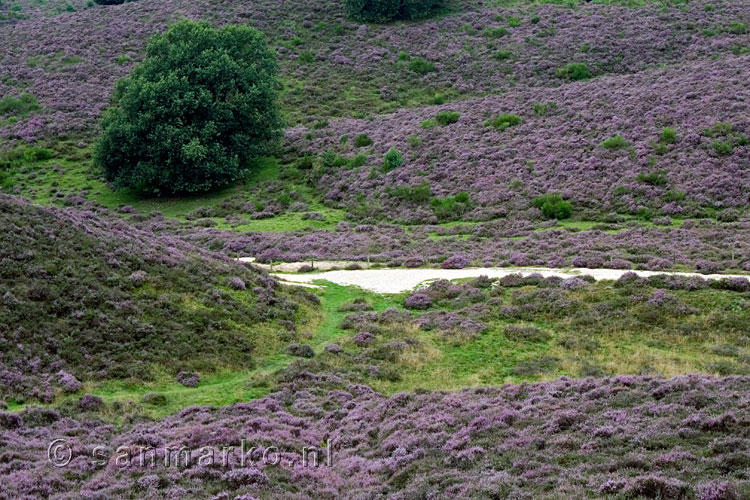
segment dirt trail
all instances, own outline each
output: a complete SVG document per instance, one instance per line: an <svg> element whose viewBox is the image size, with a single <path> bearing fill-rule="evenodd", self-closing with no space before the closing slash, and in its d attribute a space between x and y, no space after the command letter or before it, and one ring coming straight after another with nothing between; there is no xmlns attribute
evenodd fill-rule
<svg viewBox="0 0 750 500"><path fill-rule="evenodd" d="M449 269L423 268L410 269L404 268L386 268L351 270L341 269L354 263L347 261L315 262L315 269L324 271L312 273L295 273L302 265L310 265L310 262L285 263L272 266L255 264L272 272L273 276L286 284L310 285L316 280L325 280L341 285L354 286L380 293L396 293L411 290L425 283L439 279L446 279L450 280L477 277L483 275L493 278L497 278L517 273L525 276L536 273L545 277L556 276L563 278L586 275L591 276L597 280L615 280L627 272L634 272L640 276L646 277L659 274L672 274L684 276L696 276L708 279L716 279L736 277L750 278L750 275L723 275L717 274L707 275L696 273L682 272L670 273L650 271L634 271L614 269L600 269L570 268L562 269L539 267L507 268L479 268ZM243 258L242 261L253 262L253 258ZM357 263L366 268L368 263Z"/></svg>

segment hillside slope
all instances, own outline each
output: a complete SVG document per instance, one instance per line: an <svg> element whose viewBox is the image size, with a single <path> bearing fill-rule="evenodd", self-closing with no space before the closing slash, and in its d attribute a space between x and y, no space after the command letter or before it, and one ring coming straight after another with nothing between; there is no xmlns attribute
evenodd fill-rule
<svg viewBox="0 0 750 500"><path fill-rule="evenodd" d="M744 499L750 491L748 480L750 377L715 378L694 376L665 379L629 376L579 380L559 379L550 383L471 389L453 393L423 391L383 397L365 386L352 384L332 373L314 373L304 370L289 373L282 391L263 399L222 407L192 407L163 420L118 432L113 426L64 418L54 412L28 411L19 417L0 412L0 439L9 444L0 478L9 489L0 492L0 499L30 498L111 500L138 499L289 500L320 498L348 500L423 499L517 499L626 498L727 500ZM62 450L76 449L72 463L57 469L47 461L47 442L66 435ZM92 458L91 449L104 444L99 454ZM326 447L330 441L331 461L326 463ZM243 441L246 454L244 465L240 454ZM166 449L173 453L164 466ZM175 454L181 447L191 453ZM317 462L310 450L318 450Z"/></svg>
<svg viewBox="0 0 750 500"><path fill-rule="evenodd" d="M80 385L76 380L102 380L110 378L148 380L159 370L174 374L181 370L214 371L221 368L252 367L254 351L277 349L295 337L295 325L303 313L298 303L269 276L175 239L160 238L108 217L107 213L90 205L87 210L58 210L35 206L19 197L0 196L0 352L0 392L3 398L51 400L59 387L73 393Z"/></svg>

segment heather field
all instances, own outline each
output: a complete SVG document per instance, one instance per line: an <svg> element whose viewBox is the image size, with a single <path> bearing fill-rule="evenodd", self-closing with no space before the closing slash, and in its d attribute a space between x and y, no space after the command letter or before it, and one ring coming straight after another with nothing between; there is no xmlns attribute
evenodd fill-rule
<svg viewBox="0 0 750 500"><path fill-rule="evenodd" d="M420 500L477 499L750 500L750 0L695 0L0 0L0 499ZM391 288L332 278L330 268L398 281L408 273L431 272L440 278Z"/></svg>

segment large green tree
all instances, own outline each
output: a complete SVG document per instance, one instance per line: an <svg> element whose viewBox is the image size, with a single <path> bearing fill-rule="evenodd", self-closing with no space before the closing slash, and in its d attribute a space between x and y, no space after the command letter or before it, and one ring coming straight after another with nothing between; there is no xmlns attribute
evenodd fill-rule
<svg viewBox="0 0 750 500"><path fill-rule="evenodd" d="M113 106L105 113L102 123L103 133L95 148L95 160L116 188L125 187L147 194L166 194L205 191L236 181L246 174L250 160L267 154L280 138L282 126L277 100L277 64L275 55L268 49L263 34L249 26L231 25L217 29L207 23L185 20L172 25L166 33L154 36L148 47L145 60L116 86Z"/></svg>

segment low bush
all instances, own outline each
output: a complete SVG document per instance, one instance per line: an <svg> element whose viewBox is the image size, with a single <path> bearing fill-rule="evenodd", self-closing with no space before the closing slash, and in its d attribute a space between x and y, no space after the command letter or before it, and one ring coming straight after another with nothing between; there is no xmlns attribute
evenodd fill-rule
<svg viewBox="0 0 750 500"><path fill-rule="evenodd" d="M408 67L409 70L415 73L422 75L432 72L436 70L435 64L421 57L416 57L409 62Z"/></svg>
<svg viewBox="0 0 750 500"><path fill-rule="evenodd" d="M433 211L437 218L442 221L456 220L471 209L473 205L467 192L461 192L454 196L450 196L442 198L435 197L431 199L430 204Z"/></svg>
<svg viewBox="0 0 750 500"><path fill-rule="evenodd" d="M556 77L571 81L579 81L591 78L592 74L587 64L583 63L570 63L556 70Z"/></svg>
<svg viewBox="0 0 750 500"><path fill-rule="evenodd" d="M25 93L19 97L13 96L7 96L0 99L0 116L7 115L11 115L23 116L35 110L39 109L39 105L36 97L31 94Z"/></svg>
<svg viewBox="0 0 750 500"><path fill-rule="evenodd" d="M404 163L404 159L402 153L395 148L391 148L384 156L384 160L382 168L383 172L388 172L395 169L399 167Z"/></svg>
<svg viewBox="0 0 750 500"><path fill-rule="evenodd" d="M502 27L496 27L494 28L487 28L484 32L484 36L491 39L495 39L503 37L509 34L509 32L506 28Z"/></svg>
<svg viewBox="0 0 750 500"><path fill-rule="evenodd" d="M540 209L544 217L550 219L556 219L560 220L568 218L572 215L572 204L562 199L561 195L556 193L549 193L535 198L532 203L535 207Z"/></svg>
<svg viewBox="0 0 750 500"><path fill-rule="evenodd" d="M354 142L354 146L358 148L365 147L369 146L373 144L373 140L366 134L360 134L355 138Z"/></svg>
<svg viewBox="0 0 750 500"><path fill-rule="evenodd" d="M428 201L431 197L431 192L430 185L425 181L416 186L400 186L390 189L390 194L395 197L400 198L406 201L414 203L423 203Z"/></svg>
<svg viewBox="0 0 750 500"><path fill-rule="evenodd" d="M486 125L491 126L502 131L503 131L510 127L515 126L521 123L522 119L518 116L513 114L502 114L494 118L485 122Z"/></svg>
<svg viewBox="0 0 750 500"><path fill-rule="evenodd" d="M458 112L444 111L438 113L435 117L436 122L440 125L444 126L455 123L458 121L461 115Z"/></svg>
<svg viewBox="0 0 750 500"><path fill-rule="evenodd" d="M656 172L642 173L638 174L637 179L638 182L641 182L655 186L659 186L659 187L667 185L668 179L664 170L661 170Z"/></svg>
<svg viewBox="0 0 750 500"><path fill-rule="evenodd" d="M675 129L668 127L664 127L660 135L660 142L667 144L672 144L677 142L677 134Z"/></svg>
<svg viewBox="0 0 750 500"><path fill-rule="evenodd" d="M442 6L444 0L346 0L345 6L348 15L355 20L363 22L384 23L399 19L412 19L425 17L431 14L436 9Z"/></svg>
<svg viewBox="0 0 750 500"><path fill-rule="evenodd" d="M600 145L603 148L612 150L623 149L629 146L629 142L620 135L615 135L603 141Z"/></svg>

